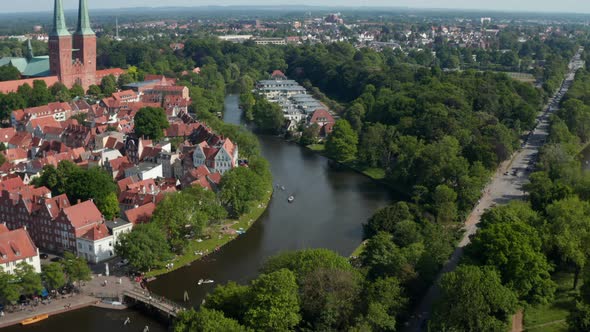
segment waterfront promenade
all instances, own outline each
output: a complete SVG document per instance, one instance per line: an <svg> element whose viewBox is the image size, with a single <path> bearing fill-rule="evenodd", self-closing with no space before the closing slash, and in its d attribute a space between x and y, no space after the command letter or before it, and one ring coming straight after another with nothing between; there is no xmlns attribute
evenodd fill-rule
<svg viewBox="0 0 590 332"><path fill-rule="evenodd" d="M90 306L94 306L111 309L126 309L125 305L115 306L100 301L104 298L111 298L116 299L126 291L131 291L137 287L133 281L126 277L109 276L109 277L94 275L92 280L87 282L83 282L80 293L74 294L60 295L45 304L40 303L35 306L30 305L22 306L19 305L15 306L15 311L11 313L5 308L5 315L0 318L0 328L18 324L25 319L39 315L47 314L51 316L70 311L79 309ZM105 280L107 281L105 286Z"/></svg>

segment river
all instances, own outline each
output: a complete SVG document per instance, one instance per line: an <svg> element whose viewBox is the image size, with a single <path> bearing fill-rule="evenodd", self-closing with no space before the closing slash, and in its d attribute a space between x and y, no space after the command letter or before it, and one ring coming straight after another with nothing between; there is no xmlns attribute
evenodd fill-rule
<svg viewBox="0 0 590 332"><path fill-rule="evenodd" d="M284 191L276 189L267 210L247 232L225 246L219 251L202 260L160 277L149 285L151 290L172 300L182 302L184 291L188 292L192 305L200 304L204 296L214 288L215 284L196 286L199 279L214 279L216 284L232 280L243 284L255 278L262 263L269 257L282 251L306 248L328 248L348 257L362 240L362 224L379 208L388 204L392 197L386 188L355 172L347 170L336 170L330 167L326 158L299 146L271 136L260 136L262 154L269 161L275 183L285 187ZM52 327L59 326L62 332L77 331L108 331L130 330L121 324L132 313L132 321L139 326L150 325L150 331L164 331L165 327L133 311L111 312L95 309L85 309L49 319L30 328L8 328L7 331L54 331ZM241 124L241 111L238 107L238 95L229 95L226 99L224 121L235 124ZM296 200L290 205L287 199L292 193Z"/></svg>

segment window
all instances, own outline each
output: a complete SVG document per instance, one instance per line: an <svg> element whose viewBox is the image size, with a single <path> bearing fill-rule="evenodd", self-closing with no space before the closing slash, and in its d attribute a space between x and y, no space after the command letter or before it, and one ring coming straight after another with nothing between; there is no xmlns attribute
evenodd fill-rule
<svg viewBox="0 0 590 332"><path fill-rule="evenodd" d="M88 245L88 248L91 252L93 249L92 245Z"/></svg>

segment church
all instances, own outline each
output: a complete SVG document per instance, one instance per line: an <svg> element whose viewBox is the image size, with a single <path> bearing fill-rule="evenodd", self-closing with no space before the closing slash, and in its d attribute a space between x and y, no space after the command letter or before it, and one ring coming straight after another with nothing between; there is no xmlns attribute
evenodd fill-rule
<svg viewBox="0 0 590 332"><path fill-rule="evenodd" d="M90 24L87 0L80 0L79 3L77 27L73 35L67 28L62 0L54 0L54 7L53 26L49 36L49 57L34 57L31 52L27 58L11 58L0 62L0 65L16 64L24 79L14 81L0 82L0 93L15 92L19 86L26 84L32 85L34 80L44 80L49 87L59 81L69 88L78 83L86 90L93 84L100 84L102 78L109 75L119 76L125 72L121 69L96 70L96 36Z"/></svg>

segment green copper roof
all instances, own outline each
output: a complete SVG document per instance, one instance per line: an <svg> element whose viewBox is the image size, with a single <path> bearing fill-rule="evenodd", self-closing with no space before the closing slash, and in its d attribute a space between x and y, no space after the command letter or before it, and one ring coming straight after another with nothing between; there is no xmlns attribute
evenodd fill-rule
<svg viewBox="0 0 590 332"><path fill-rule="evenodd" d="M78 24L77 29L75 34L80 35L94 35L94 31L90 28L90 22L88 10L87 0L80 0L79 5L78 20Z"/></svg>
<svg viewBox="0 0 590 332"><path fill-rule="evenodd" d="M27 59L30 60L34 58L34 53L32 48L31 41L29 38L27 41Z"/></svg>
<svg viewBox="0 0 590 332"><path fill-rule="evenodd" d="M55 36L65 36L69 35L66 25L65 16L64 14L62 0L55 0L54 9L53 29L50 35Z"/></svg>

